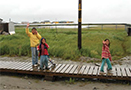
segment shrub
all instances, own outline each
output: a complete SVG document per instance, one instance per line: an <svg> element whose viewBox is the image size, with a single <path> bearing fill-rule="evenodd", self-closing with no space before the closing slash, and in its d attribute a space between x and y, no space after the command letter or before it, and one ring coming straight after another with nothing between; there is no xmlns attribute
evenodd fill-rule
<svg viewBox="0 0 131 90"><path fill-rule="evenodd" d="M77 41L78 38L77 33L77 29L58 29L60 28L54 29L47 28L45 29L41 28L37 28L38 32L40 33L42 37L45 37L50 47L49 50L50 55L53 56L60 57L64 59L77 59L81 56L97 58L99 58L101 57L102 45L102 40L106 39L106 38L110 39L111 43L110 49L111 55L115 58L122 56L129 55L131 54L131 37L127 37L127 32L121 29L119 31L117 30L113 30L109 28L105 28L104 30L100 30L100 28L82 29L82 49L80 50L78 50ZM8 54L10 55L27 56L25 55L31 56L31 52L30 43L29 37L27 36L25 32L25 28L16 28L16 34L12 35L4 36L5 35L0 36L0 55Z"/></svg>

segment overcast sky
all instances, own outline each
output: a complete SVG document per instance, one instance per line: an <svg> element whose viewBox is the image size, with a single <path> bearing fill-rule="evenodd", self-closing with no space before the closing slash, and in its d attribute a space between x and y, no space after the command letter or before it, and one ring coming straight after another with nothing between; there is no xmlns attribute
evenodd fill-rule
<svg viewBox="0 0 131 90"><path fill-rule="evenodd" d="M27 21L31 22L34 21L42 21L47 20L54 21L58 20L59 21L63 20L67 21L70 20L76 22L77 22L78 14L78 0L1 0L0 3L0 18L1 18L5 21L9 21L9 18L11 18L11 20L16 22ZM129 0L82 0L82 22L122 22L131 23L131 1Z"/></svg>

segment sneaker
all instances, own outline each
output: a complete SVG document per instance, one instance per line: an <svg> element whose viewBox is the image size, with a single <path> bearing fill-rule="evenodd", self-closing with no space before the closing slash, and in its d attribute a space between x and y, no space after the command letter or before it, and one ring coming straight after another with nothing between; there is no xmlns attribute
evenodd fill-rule
<svg viewBox="0 0 131 90"><path fill-rule="evenodd" d="M100 67L100 64L99 63L95 63L96 66Z"/></svg>
<svg viewBox="0 0 131 90"><path fill-rule="evenodd" d="M47 67L44 69L48 70L51 69Z"/></svg>
<svg viewBox="0 0 131 90"><path fill-rule="evenodd" d="M38 67L34 65L32 65L32 69L35 71L39 70L38 69Z"/></svg>
<svg viewBox="0 0 131 90"><path fill-rule="evenodd" d="M37 64L37 66L40 66L40 64Z"/></svg>
<svg viewBox="0 0 131 90"><path fill-rule="evenodd" d="M113 75L113 71L110 69L111 70L107 70L107 73L111 75Z"/></svg>
<svg viewBox="0 0 131 90"><path fill-rule="evenodd" d="M37 64L33 65L36 67L39 65Z"/></svg>
<svg viewBox="0 0 131 90"><path fill-rule="evenodd" d="M43 71L45 69L40 68L40 71Z"/></svg>
<svg viewBox="0 0 131 90"><path fill-rule="evenodd" d="M56 65L57 64L53 64L54 68Z"/></svg>
<svg viewBox="0 0 131 90"><path fill-rule="evenodd" d="M32 65L33 70L34 69L34 65Z"/></svg>
<svg viewBox="0 0 131 90"><path fill-rule="evenodd" d="M107 74L101 71L100 72L99 74L102 75Z"/></svg>

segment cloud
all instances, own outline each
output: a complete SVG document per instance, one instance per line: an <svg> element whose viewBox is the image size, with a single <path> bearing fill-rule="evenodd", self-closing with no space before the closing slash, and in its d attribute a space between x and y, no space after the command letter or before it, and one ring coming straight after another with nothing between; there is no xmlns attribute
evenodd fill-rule
<svg viewBox="0 0 131 90"><path fill-rule="evenodd" d="M76 22L77 22L78 12L78 0L5 0L0 3L0 17L4 19L6 21L10 18L12 18L13 21L21 22L22 21L32 21L36 20L40 21L47 20L72 20ZM90 0L91 1L86 0L82 0L82 14L83 22L131 22L131 13L130 15L131 7L130 9L131 2L128 0Z"/></svg>

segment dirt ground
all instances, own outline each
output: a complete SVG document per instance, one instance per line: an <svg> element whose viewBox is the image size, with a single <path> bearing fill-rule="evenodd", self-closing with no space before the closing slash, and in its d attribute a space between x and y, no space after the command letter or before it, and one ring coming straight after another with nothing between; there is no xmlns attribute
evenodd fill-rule
<svg viewBox="0 0 131 90"><path fill-rule="evenodd" d="M24 76L27 78L10 76L5 75L1 75L0 78L0 90L131 90L131 85L128 84L130 83L120 83L114 82L116 83L110 82L106 83L108 82L94 81L75 81L74 84L71 84L65 81L66 80L51 82L53 81L46 81L42 79L38 78L40 79L36 78L32 79L33 78L28 78L26 77L28 76Z"/></svg>
<svg viewBox="0 0 131 90"><path fill-rule="evenodd" d="M22 75L1 73L0 76L0 90L131 90L131 84L128 83L130 82L118 81L108 81L92 80L75 80L71 85L67 78L66 79L60 78L54 82L50 81L46 81L45 82L44 77L40 76ZM31 58L27 57L1 57L0 55L0 60L9 60L21 61L25 60L26 61L30 60L31 62ZM131 67L131 63L130 56L128 57L126 57L121 60L121 65L116 64L116 66L122 66ZM60 59L56 59L64 63L74 63L79 64L79 62L65 61L64 61ZM95 63L89 63L93 65ZM84 63L85 64L83 61L82 64Z"/></svg>

